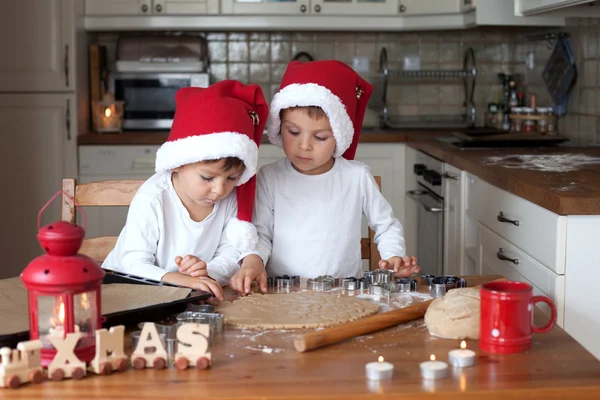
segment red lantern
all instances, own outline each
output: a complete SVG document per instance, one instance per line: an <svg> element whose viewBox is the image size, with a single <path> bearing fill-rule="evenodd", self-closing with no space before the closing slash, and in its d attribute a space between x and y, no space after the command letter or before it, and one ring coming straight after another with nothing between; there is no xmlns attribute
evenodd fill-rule
<svg viewBox="0 0 600 400"><path fill-rule="evenodd" d="M84 229L77 225L62 221L50 224L40 229L41 214L56 197L63 192L58 192L38 213L38 240L46 253L30 262L21 274L21 278L28 291L30 339L41 339L43 346L41 354L43 366L48 366L57 353L48 337L55 336L63 337L68 333L79 332L83 333L75 349L75 354L81 361L88 362L92 360L95 354L95 331L101 328L101 284L105 273L95 261L88 257L77 253L85 235Z"/></svg>

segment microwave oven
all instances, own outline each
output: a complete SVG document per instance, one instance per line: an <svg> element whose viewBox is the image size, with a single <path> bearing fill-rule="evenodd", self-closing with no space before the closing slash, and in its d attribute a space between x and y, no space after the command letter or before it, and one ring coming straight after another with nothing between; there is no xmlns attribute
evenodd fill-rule
<svg viewBox="0 0 600 400"><path fill-rule="evenodd" d="M185 73L159 72L155 73L145 72L132 72L130 73L117 73L110 75L109 88L114 95L116 100L124 101L124 107L123 130L170 130L175 112L175 95L178 90L185 87L209 87L209 73Z"/></svg>

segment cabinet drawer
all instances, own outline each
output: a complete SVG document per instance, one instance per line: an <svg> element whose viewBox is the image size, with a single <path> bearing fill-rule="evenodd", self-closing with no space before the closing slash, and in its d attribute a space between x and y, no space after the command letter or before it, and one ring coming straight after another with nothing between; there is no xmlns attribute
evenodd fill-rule
<svg viewBox="0 0 600 400"><path fill-rule="evenodd" d="M476 180L477 210L479 221L511 242L553 271L559 274L565 274L565 253L566 217L555 214L522 198L507 192L480 180Z"/></svg>
<svg viewBox="0 0 600 400"><path fill-rule="evenodd" d="M510 280L526 282L533 285L535 295L544 295L553 300L557 309L557 324L562 327L564 319L565 283L565 275L559 275L551 271L517 247L486 227L480 224L480 247L482 271L483 275L499 274ZM539 305L542 310L549 313L549 308L545 305ZM504 257L509 258L515 261L500 260Z"/></svg>

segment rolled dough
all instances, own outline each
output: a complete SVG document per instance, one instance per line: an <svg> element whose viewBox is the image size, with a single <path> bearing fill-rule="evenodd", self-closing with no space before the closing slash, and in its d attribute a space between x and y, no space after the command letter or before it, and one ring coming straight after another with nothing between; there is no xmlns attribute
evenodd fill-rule
<svg viewBox="0 0 600 400"><path fill-rule="evenodd" d="M253 294L238 299L232 302L222 302L218 311L225 315L225 320L228 325L243 328L282 329L295 329L327 327L355 320L375 314L378 310L378 306L370 302L342 295L311 291L305 291L286 294Z"/></svg>
<svg viewBox="0 0 600 400"><path fill-rule="evenodd" d="M479 289L471 288L451 289L445 296L435 299L429 307L425 315L425 323L431 335L449 339L479 339L480 311L480 304Z"/></svg>

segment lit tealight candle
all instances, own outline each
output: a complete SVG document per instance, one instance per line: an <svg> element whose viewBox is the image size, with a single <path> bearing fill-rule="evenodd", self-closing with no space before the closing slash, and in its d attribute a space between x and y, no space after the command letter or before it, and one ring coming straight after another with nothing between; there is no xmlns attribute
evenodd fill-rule
<svg viewBox="0 0 600 400"><path fill-rule="evenodd" d="M393 374L394 366L390 363L384 362L384 358L380 356L378 359L378 362L371 362L366 365L366 375L367 379L372 380L377 380L390 379Z"/></svg>
<svg viewBox="0 0 600 400"><path fill-rule="evenodd" d="M461 349L451 350L449 353L449 363L455 367L469 367L474 365L476 356L475 352L466 348L466 342L462 340L461 345Z"/></svg>
<svg viewBox="0 0 600 400"><path fill-rule="evenodd" d="M436 359L434 355L431 355L430 358L431 361L424 362L420 364L421 376L425 379L438 379L443 378L446 376L448 365L447 363L440 361L435 361Z"/></svg>

